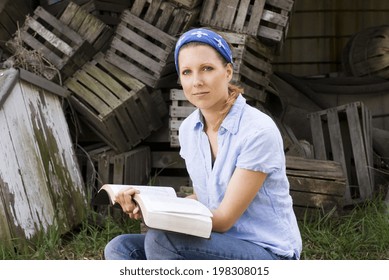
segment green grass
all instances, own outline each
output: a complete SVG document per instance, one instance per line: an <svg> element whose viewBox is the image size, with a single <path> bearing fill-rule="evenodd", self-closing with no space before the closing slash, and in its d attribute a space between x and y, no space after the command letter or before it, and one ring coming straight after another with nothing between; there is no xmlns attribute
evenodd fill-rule
<svg viewBox="0 0 389 280"><path fill-rule="evenodd" d="M389 259L389 211L382 202L369 202L357 207L340 217L329 214L314 221L300 221L300 226L303 242L302 260L326 260ZM91 211L89 218L85 221L75 230L65 236L61 236L54 230L47 233L38 239L36 243L24 252L16 252L10 249L0 247L0 259L71 260L99 260L103 258L103 250L106 243L118 234L132 232L139 232L140 228L139 222L134 222L121 216L118 218L113 215L106 215L102 217Z"/></svg>
<svg viewBox="0 0 389 280"><path fill-rule="evenodd" d="M341 217L335 218L330 214L314 222L302 222L300 226L303 242L303 246L302 259L321 260L356 260L361 259L365 260L384 259L389 259L389 213L386 205L382 202L367 202L363 205L358 206Z"/></svg>

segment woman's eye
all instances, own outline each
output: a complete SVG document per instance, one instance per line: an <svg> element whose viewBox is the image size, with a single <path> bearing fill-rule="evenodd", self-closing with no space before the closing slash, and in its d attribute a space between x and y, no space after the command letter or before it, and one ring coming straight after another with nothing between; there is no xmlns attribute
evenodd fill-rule
<svg viewBox="0 0 389 280"><path fill-rule="evenodd" d="M187 75L191 72L188 70L183 70L182 73L183 75Z"/></svg>
<svg viewBox="0 0 389 280"><path fill-rule="evenodd" d="M211 71L213 68L209 66L206 66L202 69L205 71Z"/></svg>

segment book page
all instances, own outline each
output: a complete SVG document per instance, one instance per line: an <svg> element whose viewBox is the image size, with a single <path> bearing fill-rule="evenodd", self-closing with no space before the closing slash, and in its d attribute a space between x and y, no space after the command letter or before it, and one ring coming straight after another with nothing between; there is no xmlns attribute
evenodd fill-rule
<svg viewBox="0 0 389 280"><path fill-rule="evenodd" d="M211 217L212 215L211 211L204 205L198 201L193 199L177 197L176 198L168 197L163 197L152 195L141 195L141 199L143 200L143 204L147 206L147 210L150 212L161 212L183 214L199 215L204 216Z"/></svg>
<svg viewBox="0 0 389 280"><path fill-rule="evenodd" d="M160 186L156 186L136 185L128 185L112 184L108 184L111 189L113 194L115 195L119 192L124 189L130 188L131 187L137 189L142 193L160 196L167 196L176 197L176 193L174 189L175 188L170 187Z"/></svg>

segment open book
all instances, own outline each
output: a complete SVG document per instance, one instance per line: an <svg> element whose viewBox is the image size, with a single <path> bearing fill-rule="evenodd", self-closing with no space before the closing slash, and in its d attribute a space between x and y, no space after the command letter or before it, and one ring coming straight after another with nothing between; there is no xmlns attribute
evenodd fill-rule
<svg viewBox="0 0 389 280"><path fill-rule="evenodd" d="M159 229L183 233L200 237L209 238L212 230L212 212L204 205L196 200L188 198L177 197L175 190L171 187L159 186L121 185L115 184L105 184L100 189L94 199L94 204L115 204L115 196L119 191L130 187L138 189L140 193L134 195L134 199L141 209L144 223L149 227Z"/></svg>

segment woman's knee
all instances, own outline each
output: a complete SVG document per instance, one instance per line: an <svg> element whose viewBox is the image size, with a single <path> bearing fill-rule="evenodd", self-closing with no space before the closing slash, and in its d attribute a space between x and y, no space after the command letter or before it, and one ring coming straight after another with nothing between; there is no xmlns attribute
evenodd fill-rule
<svg viewBox="0 0 389 280"><path fill-rule="evenodd" d="M147 259L170 259L173 257L175 260L177 256L176 250L169 237L169 233L163 230L149 229L146 235L145 240L145 250Z"/></svg>
<svg viewBox="0 0 389 280"><path fill-rule="evenodd" d="M108 260L117 260L140 259L145 259L144 252L144 235L138 234L125 234L123 235L119 235L114 238L105 246L104 251L104 258Z"/></svg>
<svg viewBox="0 0 389 280"><path fill-rule="evenodd" d="M118 251L120 251L120 249L119 249L122 243L123 236L119 235L121 236L117 236L111 240L107 243L104 249L104 259L109 260L113 259L117 259L118 255Z"/></svg>

